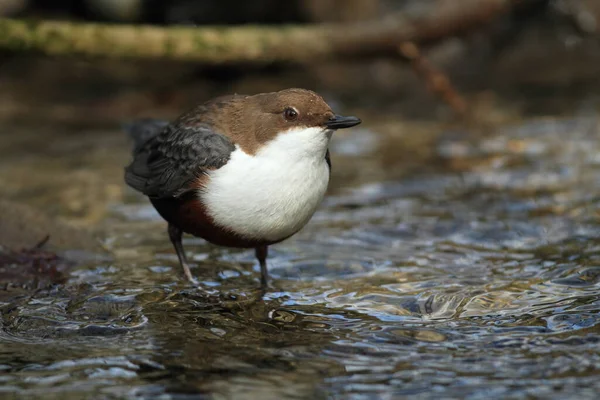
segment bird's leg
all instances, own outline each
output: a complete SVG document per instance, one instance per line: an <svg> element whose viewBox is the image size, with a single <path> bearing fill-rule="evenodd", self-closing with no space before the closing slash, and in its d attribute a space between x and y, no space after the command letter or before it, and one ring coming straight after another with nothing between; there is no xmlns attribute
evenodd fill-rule
<svg viewBox="0 0 600 400"><path fill-rule="evenodd" d="M261 271L261 286L266 287L268 283L268 273L266 260L268 255L268 247L266 246L255 247L255 255L259 262Z"/></svg>
<svg viewBox="0 0 600 400"><path fill-rule="evenodd" d="M174 247L179 260L181 266L186 277L190 282L195 283L196 281L193 277L191 273L190 268L183 248L182 241L182 230L178 228L172 224L168 224L168 233L171 241Z"/></svg>

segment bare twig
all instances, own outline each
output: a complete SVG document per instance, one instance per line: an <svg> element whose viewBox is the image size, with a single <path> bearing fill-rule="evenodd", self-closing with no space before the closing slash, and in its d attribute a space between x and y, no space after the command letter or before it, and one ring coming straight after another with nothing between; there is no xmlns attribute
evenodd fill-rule
<svg viewBox="0 0 600 400"><path fill-rule="evenodd" d="M41 250L48 242L50 238L50 236L48 233L46 236L33 247L32 250Z"/></svg>
<svg viewBox="0 0 600 400"><path fill-rule="evenodd" d="M422 55L417 45L412 42L404 42L399 46L399 50L402 55L409 60L414 70L425 82L428 87L454 110L454 112L460 115L464 115L466 111L466 104L462 97L453 86L447 76L431 65Z"/></svg>
<svg viewBox="0 0 600 400"><path fill-rule="evenodd" d="M360 57L395 54L400 43L410 41L421 44L434 42L468 32L489 22L499 15L509 11L518 0L464 0L458 1L445 1L430 14L419 17L396 17L381 21L348 25L332 24L321 25L285 26L192 27L164 27L78 23L59 21L31 21L0 19L0 48L16 51L33 51L51 55L97 56L119 58L159 58L194 61L213 64L243 62L262 63L278 61L291 62L309 62L319 59L342 57Z"/></svg>

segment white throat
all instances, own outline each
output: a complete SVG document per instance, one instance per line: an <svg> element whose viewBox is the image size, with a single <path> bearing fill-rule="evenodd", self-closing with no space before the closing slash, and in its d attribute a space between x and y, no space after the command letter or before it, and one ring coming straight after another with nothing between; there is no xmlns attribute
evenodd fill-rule
<svg viewBox="0 0 600 400"><path fill-rule="evenodd" d="M219 169L209 172L210 179L205 189L200 192L200 196L209 213L216 223L248 238L272 241L279 241L292 235L298 231L309 221L325 194L329 180L329 168L325 160L325 156L332 132L319 128L295 128L281 133L265 145L253 156L244 152L238 147L231 155L229 162Z"/></svg>

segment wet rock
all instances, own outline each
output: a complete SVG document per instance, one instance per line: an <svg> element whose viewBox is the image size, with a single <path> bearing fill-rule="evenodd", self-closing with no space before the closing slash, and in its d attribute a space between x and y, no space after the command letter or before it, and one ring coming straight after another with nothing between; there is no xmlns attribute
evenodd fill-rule
<svg viewBox="0 0 600 400"><path fill-rule="evenodd" d="M87 231L73 227L65 223L50 217L39 211L26 205L0 199L0 212L2 216L0 220L0 246L9 249L16 249L31 248L47 236L50 236L46 248L62 252L69 250L80 250L98 254L106 253L99 240Z"/></svg>
<svg viewBox="0 0 600 400"><path fill-rule="evenodd" d="M79 263L95 258L106 258L107 252L101 245L99 241L86 231L73 227L47 216L41 212L27 206L4 200L0 200L0 211L2 215L0 222L0 301L16 297L31 290L38 289L65 282L69 271Z"/></svg>
<svg viewBox="0 0 600 400"><path fill-rule="evenodd" d="M30 289L35 289L44 288L54 284L62 283L66 281L66 277L65 272L76 263L58 256L55 252L43 250L46 239L37 245L29 249L11 250L0 247L0 299L12 298L21 293Z"/></svg>

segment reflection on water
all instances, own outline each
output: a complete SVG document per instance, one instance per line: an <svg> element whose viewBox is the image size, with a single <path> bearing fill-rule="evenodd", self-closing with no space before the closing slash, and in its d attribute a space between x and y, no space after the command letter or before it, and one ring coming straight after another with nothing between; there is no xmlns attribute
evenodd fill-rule
<svg viewBox="0 0 600 400"><path fill-rule="evenodd" d="M445 132L442 127L420 128L432 147L421 154L404 132L415 130L400 125L334 139L341 153L334 157L334 189L309 226L300 235L272 249L271 267L274 289L263 296L258 289L258 269L251 251L214 248L195 238L186 238L201 288L186 287L160 220L144 199L125 189L120 176L128 156L125 139L118 131L54 135L52 145L29 148L27 157L18 154L28 141L26 132L1 146L0 182L13 199L23 199L103 233L117 260L78 267L63 285L10 298L1 304L0 391L30 395L81 396L93 393L117 397L153 396L239 398L391 398L402 395L419 395L425 398L484 398L495 397L594 398L600 389L600 321L599 148L600 120L591 117L568 120L531 120L479 135Z"/></svg>

